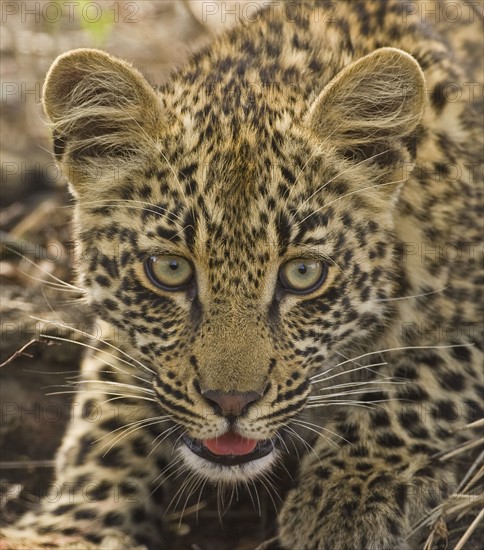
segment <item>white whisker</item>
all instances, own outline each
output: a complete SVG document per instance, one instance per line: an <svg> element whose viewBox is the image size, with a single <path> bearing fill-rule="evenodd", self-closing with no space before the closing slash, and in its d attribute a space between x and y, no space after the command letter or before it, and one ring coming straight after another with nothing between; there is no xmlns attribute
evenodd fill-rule
<svg viewBox="0 0 484 550"><path fill-rule="evenodd" d="M399 400L393 399L383 399L385 400L365 401L337 401L333 402L329 401L325 401L321 403L312 403L306 406L306 408L314 408L334 406L344 406L346 407L351 406L355 406L369 409L373 409L372 405L381 403L394 402Z"/></svg>
<svg viewBox="0 0 484 550"><path fill-rule="evenodd" d="M272 494L282 503L282 499L275 489L272 482L268 477L266 473L263 473L259 478L260 483L261 483L267 492L271 501L273 506L276 513L278 512L278 508Z"/></svg>
<svg viewBox="0 0 484 550"><path fill-rule="evenodd" d="M302 442L307 451L311 452L315 455L318 460L319 461L320 461L319 456L314 449L312 445L311 445L302 438L291 426L287 425L283 428L285 431L289 430Z"/></svg>
<svg viewBox="0 0 484 550"><path fill-rule="evenodd" d="M170 428L169 428L160 434L153 440L152 445L154 445L159 438L160 440L153 448L148 455L148 457L152 455L161 444L171 435L180 429L181 429L181 426L174 426Z"/></svg>
<svg viewBox="0 0 484 550"><path fill-rule="evenodd" d="M136 425L139 425L150 422L154 420L160 420L166 418L164 417L150 417L152 418L141 419L124 425L113 430L94 441L94 443L101 441L107 437L121 430L124 430Z"/></svg>
<svg viewBox="0 0 484 550"><path fill-rule="evenodd" d="M357 194L367 190L375 188L379 188L391 185L402 183L407 180L403 179L393 181L374 185L361 188L345 194L333 200L321 207L316 209L298 223L298 226L305 222L308 219L317 213L326 208L337 202L346 198L349 196Z"/></svg>
<svg viewBox="0 0 484 550"><path fill-rule="evenodd" d="M72 343L95 351L111 357L133 368L136 368L136 366L126 360L108 352L100 349L87 343L74 340L68 338L50 335L40 334L41 337L64 342L68 343ZM130 377L132 377L144 383L148 384L152 383L150 381L126 371L117 365L115 365L106 360L102 357L98 356L98 359L104 364L111 367L124 374Z"/></svg>
<svg viewBox="0 0 484 550"><path fill-rule="evenodd" d="M352 369L348 370L342 370L342 371L320 379L317 379L333 371L343 365L349 362L353 362L350 360L342 363L323 372L316 375L310 377L310 384L325 382L332 379L343 375L347 375L358 371L365 370L375 367L384 366L388 364L387 362L374 363L369 365L361 365Z"/></svg>
<svg viewBox="0 0 484 550"><path fill-rule="evenodd" d="M412 295L398 297L392 298L387 298L377 299L374 301L379 302L383 302L396 301L410 299L418 298L438 293L442 292L451 287L447 286L440 289L424 293Z"/></svg>
<svg viewBox="0 0 484 550"><path fill-rule="evenodd" d="M8 251L13 253L20 257L25 261L29 263L42 272L62 286L67 287L71 289L80 293L84 294L84 290L77 287L72 284L62 280L43 268L38 264L31 260L26 256L7 246L6 248Z"/></svg>
<svg viewBox="0 0 484 550"><path fill-rule="evenodd" d="M381 385L404 385L407 383L404 381L398 381L398 378L390 377L384 377L377 380L361 381L357 381L337 384L326 387L320 388L319 391L330 391L334 389L354 388L355 387L374 385L380 386Z"/></svg>
<svg viewBox="0 0 484 550"><path fill-rule="evenodd" d="M339 392L326 395L322 395L310 396L307 401L313 401L317 399L319 400L330 399L336 397L344 396L349 395L357 395L363 393L367 394L374 393L381 393L381 389L363 389L365 388L359 390ZM385 391L391 391L390 389Z"/></svg>
<svg viewBox="0 0 484 550"><path fill-rule="evenodd" d="M50 320L41 319L33 316L28 316L31 318L38 321L50 324L55 324L63 328L73 331L86 337L91 338L117 351L146 370L152 374L156 374L153 370L147 367L141 362L124 351L111 343L74 327ZM53 338L48 335L41 335L47 338Z"/></svg>
<svg viewBox="0 0 484 550"><path fill-rule="evenodd" d="M345 441L351 445L351 443L345 439L345 438L326 428L322 428L322 427L315 424L298 419L294 419L292 422L300 426L305 429L306 429L315 433L324 439L329 443L338 447L340 446L337 443L321 432L314 427L321 429L326 431L339 438Z"/></svg>
<svg viewBox="0 0 484 550"><path fill-rule="evenodd" d="M101 403L104 404L110 402L119 398L123 399L127 399L131 398L136 400L136 399L148 401L157 403L156 399L149 398L142 396L137 395L123 394L111 392L106 392L103 390L98 390L106 395L120 396L115 399L109 399ZM91 390L74 390L70 391L50 392L45 395L57 395L78 394L84 393L88 394L92 394L94 392Z"/></svg>
<svg viewBox="0 0 484 550"><path fill-rule="evenodd" d="M168 421L171 419L155 419L157 420L147 423L141 425L139 424L118 435L114 438L114 441L110 441L101 447L101 450L111 443L111 444L104 454L103 457L117 444L128 436L138 431L154 425L163 423Z"/></svg>
<svg viewBox="0 0 484 550"><path fill-rule="evenodd" d="M186 467L181 456L180 455L177 459L175 458L170 461L161 471L158 475L152 482L153 485L157 481L161 478L170 470L181 463L181 466L177 469L173 470L165 479L160 482L152 492L150 496L166 481L174 474L180 470L180 468Z"/></svg>
<svg viewBox="0 0 484 550"><path fill-rule="evenodd" d="M339 367L345 364L373 355L395 351L418 350L443 349L449 349L463 347L473 347L475 344L457 344L453 345L424 346L406 346L383 349L365 353L351 359L348 359L338 364L324 372L310 377L311 381L325 375L326 373ZM344 374L350 371L346 371L341 373ZM376 365L369 365L371 366L377 366ZM362 368L368 368L363 366ZM339 374L333 376L339 376Z"/></svg>
<svg viewBox="0 0 484 550"><path fill-rule="evenodd" d="M309 202L311 198L312 198L321 191L329 184L347 172L350 171L359 166L389 152L390 148L384 151L371 156L361 161L356 164L350 166L326 182L309 196L305 201L303 201L294 214L297 214L302 207Z"/></svg>
<svg viewBox="0 0 484 550"><path fill-rule="evenodd" d="M80 381L75 383L81 384L88 383L100 384L104 384L110 386L114 386L122 388L128 388L133 389L140 392L147 393L151 395L155 395L155 392L151 389L124 383L112 381L99 380L93 379L81 379Z"/></svg>

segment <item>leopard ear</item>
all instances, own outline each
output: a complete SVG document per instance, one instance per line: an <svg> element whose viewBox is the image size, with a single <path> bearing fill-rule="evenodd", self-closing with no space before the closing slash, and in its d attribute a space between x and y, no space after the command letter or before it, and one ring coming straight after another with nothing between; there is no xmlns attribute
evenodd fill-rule
<svg viewBox="0 0 484 550"><path fill-rule="evenodd" d="M142 75L127 63L99 50L79 49L65 53L56 59L48 72L43 90L43 106L52 126L56 159L60 162L76 192L82 193L92 187L111 186L118 180L120 171L127 167L134 158L143 158L155 147L156 135L160 130L162 115L159 100L154 91Z"/></svg>
<svg viewBox="0 0 484 550"><path fill-rule="evenodd" d="M310 108L307 117L307 123L312 133L346 155L360 157L374 151L374 145L398 141L412 133L421 120L425 104L425 81L423 73L418 63L413 57L401 50L393 48L381 48L344 68L323 90Z"/></svg>

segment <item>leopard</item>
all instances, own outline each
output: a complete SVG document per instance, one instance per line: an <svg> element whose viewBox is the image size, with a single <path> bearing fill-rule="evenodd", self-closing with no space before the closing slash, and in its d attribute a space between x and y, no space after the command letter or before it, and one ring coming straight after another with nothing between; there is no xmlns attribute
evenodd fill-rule
<svg viewBox="0 0 484 550"><path fill-rule="evenodd" d="M215 37L156 89L133 65L99 49L77 49L58 56L48 72L43 90L43 105L52 130L54 156L66 175L75 204L74 221L79 285L105 336L114 328L117 338L97 337L84 359L75 410L57 457L56 486L71 488L22 518L17 526L27 535L78 537L98 548L171 548L174 543L165 515L168 504L162 480L181 478L196 492L205 486L248 487L288 460L290 440L303 443L294 480L278 509L272 535L259 549L322 550L419 548L417 524L458 488L457 463L439 459L447 449L467 443L482 430L475 425L483 413L482 336L482 132L481 7L480 3L394 0L312 1L274 3Z"/></svg>

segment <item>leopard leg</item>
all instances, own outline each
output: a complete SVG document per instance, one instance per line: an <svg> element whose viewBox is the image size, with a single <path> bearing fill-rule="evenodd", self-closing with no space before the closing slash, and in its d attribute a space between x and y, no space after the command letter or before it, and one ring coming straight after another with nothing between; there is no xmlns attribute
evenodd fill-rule
<svg viewBox="0 0 484 550"><path fill-rule="evenodd" d="M458 484L454 464L438 459L439 454L473 435L464 429L467 423L475 419L472 407L466 411L466 404L474 403L472 389L461 395L458 402L442 401L442 387L421 370L411 368L412 381L405 383L400 379L394 399L383 399L389 395L367 394L368 399L382 399L371 408L347 405L334 413L332 421L320 422L322 436L314 443L314 452L309 452L302 462L297 486L288 495L279 517L279 540L282 548L304 550L331 550L360 549L377 550L415 548L415 526L445 499L456 491ZM328 435L334 440L332 447L328 442ZM425 377L426 384L417 382Z"/></svg>
<svg viewBox="0 0 484 550"><path fill-rule="evenodd" d="M151 400L149 390L134 385L135 377L143 378L142 374L127 373L128 369L122 362L116 364L111 357L108 366L99 352L86 360L83 367L83 381L74 405L72 418L57 458L56 478L47 497L43 498L39 509L24 516L15 527L26 536L30 533L43 536L77 537L113 550L135 547L139 545L158 549L168 547L168 531L163 520L165 501L163 489L163 469L175 471L177 458L163 439L163 430L170 429L170 422ZM130 383L130 388L120 385Z"/></svg>

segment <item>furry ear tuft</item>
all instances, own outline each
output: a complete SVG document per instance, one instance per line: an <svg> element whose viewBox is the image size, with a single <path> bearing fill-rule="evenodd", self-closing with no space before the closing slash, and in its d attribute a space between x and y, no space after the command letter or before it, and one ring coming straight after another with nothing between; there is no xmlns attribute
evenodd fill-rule
<svg viewBox="0 0 484 550"><path fill-rule="evenodd" d="M162 115L158 98L143 76L128 64L102 51L90 49L81 49L68 52L55 60L47 75L43 91L43 101L44 109L52 124L55 155L67 171L69 179L77 191L100 183L100 171L105 174L121 170L134 158L146 156L148 150L152 150L161 126ZM109 185L107 176L104 184Z"/></svg>
<svg viewBox="0 0 484 550"><path fill-rule="evenodd" d="M366 145L399 140L410 134L417 126L421 120L425 104L425 80L421 68L412 56L396 48L381 48L344 68L323 90L310 109L307 118L307 124L311 131L324 141L344 152L360 149L364 150Z"/></svg>

